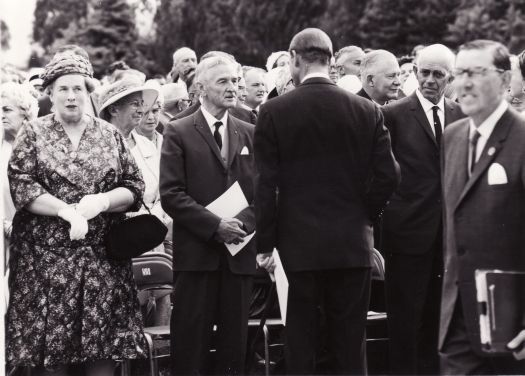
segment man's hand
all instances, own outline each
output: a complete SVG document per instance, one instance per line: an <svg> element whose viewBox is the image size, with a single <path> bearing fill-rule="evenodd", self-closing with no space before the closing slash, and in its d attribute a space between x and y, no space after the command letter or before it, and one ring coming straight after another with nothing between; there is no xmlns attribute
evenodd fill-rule
<svg viewBox="0 0 525 376"><path fill-rule="evenodd" d="M232 244L230 243L237 244L243 242L243 238L248 234L242 229L243 223L239 220L235 218L223 218L220 223L214 235L214 239L218 242Z"/></svg>
<svg viewBox="0 0 525 376"><path fill-rule="evenodd" d="M267 252L269 253L265 253L257 254L256 258L258 266L265 269L270 273L274 273L273 272L276 266L275 261L273 257L272 252Z"/></svg>
<svg viewBox="0 0 525 376"><path fill-rule="evenodd" d="M511 350L513 350L513 355L517 360L521 360L525 359L525 330L522 330L516 337L507 344L507 347Z"/></svg>

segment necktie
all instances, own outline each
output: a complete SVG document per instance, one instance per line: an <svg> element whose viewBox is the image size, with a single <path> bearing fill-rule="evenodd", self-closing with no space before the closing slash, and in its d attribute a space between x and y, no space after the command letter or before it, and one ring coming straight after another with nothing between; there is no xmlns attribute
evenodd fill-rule
<svg viewBox="0 0 525 376"><path fill-rule="evenodd" d="M215 140L220 150L222 149L222 138L220 133L219 132L219 128L223 125L221 121L214 123L215 130L213 134Z"/></svg>
<svg viewBox="0 0 525 376"><path fill-rule="evenodd" d="M433 115L435 135L437 145L440 146L440 144L442 136L442 128L440 120L438 115L438 111L439 107L437 106L433 106L432 108L433 112Z"/></svg>
<svg viewBox="0 0 525 376"><path fill-rule="evenodd" d="M469 171L471 175L476 163L476 153L477 145L480 135L480 134L476 129L470 139L471 150L470 167Z"/></svg>

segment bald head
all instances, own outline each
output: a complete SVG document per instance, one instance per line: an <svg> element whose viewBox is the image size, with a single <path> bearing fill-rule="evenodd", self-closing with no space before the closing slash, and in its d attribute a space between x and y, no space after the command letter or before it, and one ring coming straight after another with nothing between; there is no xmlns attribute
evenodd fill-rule
<svg viewBox="0 0 525 376"><path fill-rule="evenodd" d="M452 81L451 71L455 62L455 56L450 49L441 44L434 44L424 48L419 51L414 69L419 86L419 90L423 96L432 103L437 104L443 96L448 83Z"/></svg>

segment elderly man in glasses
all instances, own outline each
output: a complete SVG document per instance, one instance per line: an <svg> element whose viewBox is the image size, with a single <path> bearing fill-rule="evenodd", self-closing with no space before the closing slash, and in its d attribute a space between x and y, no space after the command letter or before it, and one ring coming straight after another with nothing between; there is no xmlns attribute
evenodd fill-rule
<svg viewBox="0 0 525 376"><path fill-rule="evenodd" d="M442 374L525 374L525 360L525 350L518 347L525 341L525 330L516 329L516 337L508 345L515 353L496 357L484 352L481 345L479 319L474 278L476 269L495 269L525 272L525 255L523 248L525 237L525 121L505 100L505 95L509 84L511 67L508 49L498 42L478 40L461 45L455 63L454 80L461 109L469 117L451 125L444 131L443 166L444 212L444 270L439 346ZM523 316L522 329L525 317L522 309L518 314Z"/></svg>
<svg viewBox="0 0 525 376"><path fill-rule="evenodd" d="M441 135L444 127L464 116L458 104L444 97L445 86L452 80L451 71L453 67L455 56L447 47L437 44L424 48L419 55L414 70L420 86L412 95L382 107L386 125L391 134L393 151L401 169L402 180L383 216L383 240L382 247L386 261L386 290L390 345L390 365L393 374L436 374L438 370L437 337L438 333L442 267L442 230L440 154Z"/></svg>

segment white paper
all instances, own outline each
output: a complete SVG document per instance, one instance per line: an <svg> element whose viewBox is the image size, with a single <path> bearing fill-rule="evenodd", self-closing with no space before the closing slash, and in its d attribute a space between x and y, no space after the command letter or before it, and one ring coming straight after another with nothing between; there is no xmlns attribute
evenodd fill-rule
<svg viewBox="0 0 525 376"><path fill-rule="evenodd" d="M245 196L237 180L231 187L215 200L213 202L206 206L207 209L216 215L222 218L233 218L240 212L244 209L249 206Z"/></svg>
<svg viewBox="0 0 525 376"><path fill-rule="evenodd" d="M274 259L276 266L273 273L275 278L276 287L278 298L281 315L282 324L286 326L287 303L288 299L288 294L289 284L281 261L277 250L275 248L272 255Z"/></svg>
<svg viewBox="0 0 525 376"><path fill-rule="evenodd" d="M215 200L205 207L210 211L221 218L232 218L249 206L245 196L237 180L231 187ZM246 246L255 234L254 232L245 237L243 242L236 244L225 244L230 253L234 256Z"/></svg>
<svg viewBox="0 0 525 376"><path fill-rule="evenodd" d="M253 237L256 233L254 232L250 234L249 234L243 238L243 242L242 242L238 244L225 244L226 247L232 255L233 256L234 256L244 248L249 242Z"/></svg>

